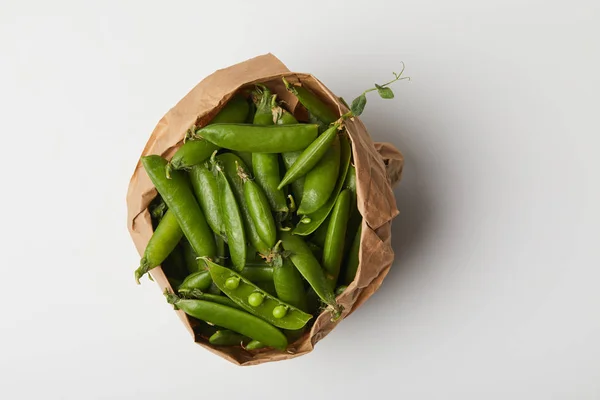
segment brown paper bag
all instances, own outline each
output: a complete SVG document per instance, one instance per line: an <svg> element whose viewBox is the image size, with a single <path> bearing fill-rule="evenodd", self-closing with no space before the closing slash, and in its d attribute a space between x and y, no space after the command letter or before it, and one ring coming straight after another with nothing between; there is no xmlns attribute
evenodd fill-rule
<svg viewBox="0 0 600 400"><path fill-rule="evenodd" d="M193 327L194 321L181 311L176 311L190 333L201 346L238 365L252 365L293 358L310 352L316 343L323 338L343 319L365 302L380 286L393 262L394 254L391 245L391 220L399 213L391 187L401 179L403 163L403 155L389 143L374 143L359 118L346 121L346 127L353 144L353 157L357 174L357 194L358 208L363 217L362 241L359 256L360 262L356 279L338 299L344 310L342 318L332 323L330 312L323 312L317 317L311 330L300 339L290 345L285 353L274 350L267 350L252 354L238 347L216 349L209 346L203 338L195 337ZM312 75L290 72L283 63L271 54L266 54L215 72L203 80L159 121L141 155L158 154L169 159L181 143L186 130L195 123L203 127L239 89L249 87L258 82L266 84L293 110L297 103L295 97L286 91L281 78L285 77L291 83L299 82L309 88L342 114L348 110L334 94ZM128 218L127 222L129 231L141 256L152 234L152 228L148 205L157 193L139 161L130 182L127 196ZM167 288L172 289L160 267L150 272L162 292Z"/></svg>

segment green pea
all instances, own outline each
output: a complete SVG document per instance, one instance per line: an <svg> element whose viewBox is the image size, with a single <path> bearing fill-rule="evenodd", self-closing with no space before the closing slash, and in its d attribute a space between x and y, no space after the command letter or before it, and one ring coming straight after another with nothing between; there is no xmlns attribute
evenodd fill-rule
<svg viewBox="0 0 600 400"><path fill-rule="evenodd" d="M345 270L343 282L348 286L355 278L356 274L359 264L359 257L360 245L362 229L362 224L360 224L353 241L347 258L345 262Z"/></svg>
<svg viewBox="0 0 600 400"><path fill-rule="evenodd" d="M287 313L288 310L286 306L281 305L274 308L272 313L275 318L280 319L284 317Z"/></svg>
<svg viewBox="0 0 600 400"><path fill-rule="evenodd" d="M250 340L249 338L245 336L229 330L217 330L209 339L209 343L215 345L226 346L230 346L239 345Z"/></svg>
<svg viewBox="0 0 600 400"><path fill-rule="evenodd" d="M239 278L234 276L227 279L226 278L225 285L225 286L227 289L234 290L238 288L240 283L240 279Z"/></svg>
<svg viewBox="0 0 600 400"><path fill-rule="evenodd" d="M256 307L260 306L263 302L265 297L262 293L256 292L254 292L248 296L248 302L251 306Z"/></svg>

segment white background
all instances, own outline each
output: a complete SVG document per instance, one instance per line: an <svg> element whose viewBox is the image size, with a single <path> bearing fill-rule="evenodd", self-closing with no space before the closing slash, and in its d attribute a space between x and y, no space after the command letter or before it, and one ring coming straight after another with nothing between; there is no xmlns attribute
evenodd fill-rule
<svg viewBox="0 0 600 400"><path fill-rule="evenodd" d="M7 1L0 2L0 140L2 151L1 209L0 398L95 399L160 399L171 398L284 399L392 398L415 399L600 399L600 198L599 177L600 7L598 1L466 0L444 1L217 1L157 2ZM401 214L394 223L395 264L379 293L321 342L313 353L295 360L240 369L195 345L153 282L135 286L132 273L139 259L126 229L125 193L136 161L157 120L201 79L216 69L271 51L293 70L313 73L339 95L350 99L376 82L385 82L404 60L412 80L395 85L396 99L385 101L371 95L363 119L375 140L393 142L406 156L405 178L396 193Z"/></svg>

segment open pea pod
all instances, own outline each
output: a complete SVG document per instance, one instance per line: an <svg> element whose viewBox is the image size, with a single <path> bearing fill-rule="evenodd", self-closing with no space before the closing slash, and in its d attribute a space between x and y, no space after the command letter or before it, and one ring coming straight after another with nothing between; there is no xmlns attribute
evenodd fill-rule
<svg viewBox="0 0 600 400"><path fill-rule="evenodd" d="M313 316L306 313L297 308L282 301L266 292L236 272L227 268L214 263L206 258L204 259L209 270L214 283L233 301L247 311L279 328L293 330L302 328Z"/></svg>
<svg viewBox="0 0 600 400"><path fill-rule="evenodd" d="M346 135L340 135L341 152L339 174L333 191L326 203L316 211L310 214L305 215L293 231L293 234L304 236L311 234L323 223L330 213L334 206L337 198L344 185L346 176L350 162L351 154L351 145L349 139Z"/></svg>

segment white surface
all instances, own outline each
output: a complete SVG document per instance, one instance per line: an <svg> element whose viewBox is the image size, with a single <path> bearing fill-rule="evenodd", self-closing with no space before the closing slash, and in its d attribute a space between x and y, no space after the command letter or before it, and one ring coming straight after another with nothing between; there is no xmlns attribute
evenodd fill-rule
<svg viewBox="0 0 600 400"><path fill-rule="evenodd" d="M3 1L0 6L0 108L2 115L2 300L0 304L0 398L100 399L119 398L334 399L338 398L475 399L600 399L600 378L599 129L598 121L600 10L597 1L492 1L330 2L192 1L159 6L140 2L54 2ZM376 140L394 142L406 155L405 179L396 191L401 212L393 228L397 260L380 292L322 342L312 354L291 361L239 369L194 345L154 284L147 281L137 288L132 277L138 258L126 229L125 194L135 162L158 119L203 77L216 70L270 50L293 70L312 72L338 94L350 99L375 82L385 82L404 60L413 82L395 85L396 99L388 102L371 95L363 120Z"/></svg>

